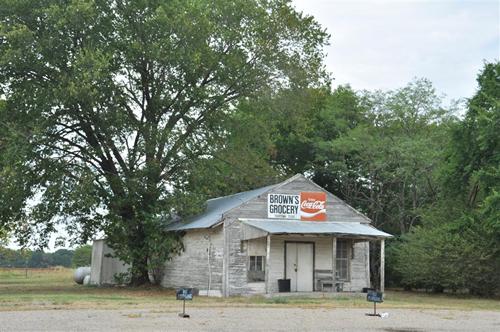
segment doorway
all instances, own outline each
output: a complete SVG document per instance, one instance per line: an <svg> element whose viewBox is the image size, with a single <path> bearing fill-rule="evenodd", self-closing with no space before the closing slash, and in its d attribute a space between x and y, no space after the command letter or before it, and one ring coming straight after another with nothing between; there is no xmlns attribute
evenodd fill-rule
<svg viewBox="0 0 500 332"><path fill-rule="evenodd" d="M312 292L313 290L314 251L314 243L304 242L285 242L285 269L286 279L290 279L290 291L295 292Z"/></svg>

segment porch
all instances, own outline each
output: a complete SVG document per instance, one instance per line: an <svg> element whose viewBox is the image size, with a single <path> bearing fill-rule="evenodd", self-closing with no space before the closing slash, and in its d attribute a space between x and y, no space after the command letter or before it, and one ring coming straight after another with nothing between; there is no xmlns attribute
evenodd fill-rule
<svg viewBox="0 0 500 332"><path fill-rule="evenodd" d="M303 296L334 297L340 294L360 294L364 288L370 288L369 241L379 241L381 250L380 279L380 290L384 292L384 239L391 236L374 228L369 225L352 222L312 222L260 219L239 219L242 223L242 242L246 242L248 259L251 264L247 267L249 275L260 268L262 274L261 283L249 283L251 289L250 293L263 293L269 296Z"/></svg>
<svg viewBox="0 0 500 332"><path fill-rule="evenodd" d="M325 298L366 298L366 293L360 292L330 292L314 291L312 292L282 292L266 294L263 296L266 298L279 298L283 297L290 298L320 298L318 299Z"/></svg>

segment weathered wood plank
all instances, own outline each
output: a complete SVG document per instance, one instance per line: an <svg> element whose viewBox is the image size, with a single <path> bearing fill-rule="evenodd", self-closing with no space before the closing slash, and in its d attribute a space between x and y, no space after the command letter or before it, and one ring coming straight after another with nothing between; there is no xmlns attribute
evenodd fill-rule
<svg viewBox="0 0 500 332"><path fill-rule="evenodd" d="M205 230L196 230L188 231L183 238L185 250L179 256L173 257L171 261L167 262L164 269L164 274L161 285L165 287L171 287L175 288L183 286L195 287L202 291L206 291L210 290L212 294L222 292L222 276L223 254L223 237L222 226L215 229Z"/></svg>
<svg viewBox="0 0 500 332"><path fill-rule="evenodd" d="M380 241L380 291L383 292L384 292L385 288L385 240L383 239L381 240Z"/></svg>
<svg viewBox="0 0 500 332"><path fill-rule="evenodd" d="M271 291L269 279L270 261L271 241L271 235L267 235L266 240L266 255L265 274L266 294L269 294Z"/></svg>
<svg viewBox="0 0 500 332"><path fill-rule="evenodd" d="M337 242L337 238L333 236L332 239L332 273L333 287L335 290L336 280L336 260L337 252L336 254Z"/></svg>

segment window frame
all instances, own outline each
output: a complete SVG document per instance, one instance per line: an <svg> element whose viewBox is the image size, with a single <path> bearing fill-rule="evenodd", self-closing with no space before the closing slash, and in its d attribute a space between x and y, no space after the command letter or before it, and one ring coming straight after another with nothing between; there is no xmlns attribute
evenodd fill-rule
<svg viewBox="0 0 500 332"><path fill-rule="evenodd" d="M247 265L247 281L250 282L264 282L265 277L266 261L266 257L261 255L250 255L248 256ZM256 275L262 275L262 277L257 279ZM260 267L260 269L256 268ZM253 275L254 277L251 276Z"/></svg>
<svg viewBox="0 0 500 332"><path fill-rule="evenodd" d="M349 282L351 279L351 251L352 241L345 239L336 239L336 254L335 269L336 267L335 276L337 281ZM340 266L340 262L345 262L346 275L345 278L341 276ZM342 257L338 256L342 253L345 255Z"/></svg>
<svg viewBox="0 0 500 332"><path fill-rule="evenodd" d="M249 258L249 262L248 269L249 271L260 272L265 272L265 258L267 257L260 255L250 255ZM259 264L261 268L262 269L257 269L257 268ZM254 263L252 263L252 258L254 259ZM259 263L259 258L260 260L260 265ZM252 264L253 266L255 268L252 268Z"/></svg>

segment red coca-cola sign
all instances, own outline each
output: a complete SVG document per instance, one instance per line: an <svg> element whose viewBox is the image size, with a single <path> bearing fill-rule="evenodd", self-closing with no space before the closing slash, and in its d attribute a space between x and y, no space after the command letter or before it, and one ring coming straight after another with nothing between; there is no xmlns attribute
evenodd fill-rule
<svg viewBox="0 0 500 332"><path fill-rule="evenodd" d="M326 193L322 192L300 192L300 220L317 221L327 221L326 210Z"/></svg>

